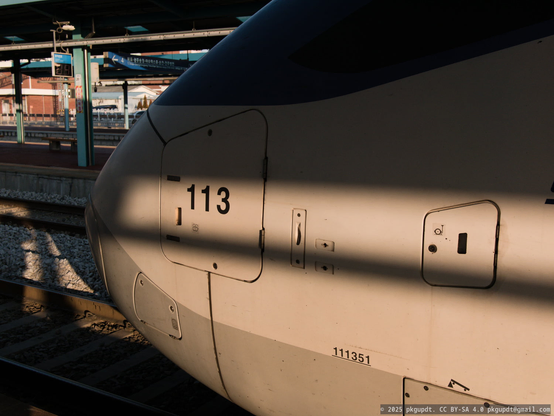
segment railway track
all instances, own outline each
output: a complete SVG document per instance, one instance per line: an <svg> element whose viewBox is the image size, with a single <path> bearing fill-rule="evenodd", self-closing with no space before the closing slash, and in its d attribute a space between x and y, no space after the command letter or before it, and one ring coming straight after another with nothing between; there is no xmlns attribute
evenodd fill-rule
<svg viewBox="0 0 554 416"><path fill-rule="evenodd" d="M235 406L199 383L164 357L153 347L109 304L47 291L0 280L0 370L4 376L0 380L0 387L3 394L24 394L37 406L58 415L96 415L107 409L116 409L138 415L192 415L196 416L221 415L249 415L249 413ZM21 390L21 386L12 382L16 376L18 380L27 380L24 386L33 386L33 392ZM12 373L14 378L5 377Z"/></svg>
<svg viewBox="0 0 554 416"><path fill-rule="evenodd" d="M4 391L8 390L9 396L2 394L3 398L10 397L9 415L13 416L17 414L26 415L42 415L44 411L49 415L63 416L70 415L100 414L108 408L115 414L128 414L149 416L156 415L172 415L167 413L93 389L54 376L0 357L0 370L3 376L3 380L32 380L33 385L40 387L31 395L33 399L29 400L29 392L12 387L6 388L6 383L2 381L0 385ZM83 410L83 403L87 403L86 410ZM17 407L12 403L17 401ZM17 410L13 410L14 406Z"/></svg>
<svg viewBox="0 0 554 416"><path fill-rule="evenodd" d="M0 287L2 294L0 301L0 351L2 374L12 374L18 380L27 380L31 385L40 387L27 395L42 408L52 408L55 414L98 414L99 406L115 406L122 409L132 410L134 414L170 414L97 387L102 382L120 374L126 368L120 366L119 371L109 370L123 353L129 355L127 369L140 364L141 360L134 354L147 350L146 356L154 357L158 354L136 331L125 324L124 319L111 305L16 284L2 280ZM14 394L14 387L4 384L10 379L2 377L2 388ZM110 357L109 351L116 347L119 351ZM92 355L102 353L102 359L93 359ZM21 395L21 386L15 388Z"/></svg>
<svg viewBox="0 0 554 416"><path fill-rule="evenodd" d="M81 235L86 235L86 231L84 221L84 207L79 206L59 204L46 202L13 198L0 197L0 223L9 223L13 224L41 230L52 230L69 232Z"/></svg>
<svg viewBox="0 0 554 416"><path fill-rule="evenodd" d="M12 206L16 207L49 211L68 214L75 215L84 215L84 207L75 205L71 205L54 203L34 200L29 200L17 198L0 197L0 206Z"/></svg>

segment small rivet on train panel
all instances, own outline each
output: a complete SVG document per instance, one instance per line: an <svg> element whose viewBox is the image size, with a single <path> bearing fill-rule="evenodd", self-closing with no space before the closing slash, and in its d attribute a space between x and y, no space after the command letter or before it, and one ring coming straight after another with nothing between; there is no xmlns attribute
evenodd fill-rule
<svg viewBox="0 0 554 416"><path fill-rule="evenodd" d="M209 135L207 136L212 136L213 132L212 129L209 129L207 133Z"/></svg>
<svg viewBox="0 0 554 416"><path fill-rule="evenodd" d="M218 267L217 263L213 263L213 268L217 270Z"/></svg>
<svg viewBox="0 0 554 416"><path fill-rule="evenodd" d="M436 245L432 244L428 247L429 252L434 253L438 252L436 251L438 250Z"/></svg>

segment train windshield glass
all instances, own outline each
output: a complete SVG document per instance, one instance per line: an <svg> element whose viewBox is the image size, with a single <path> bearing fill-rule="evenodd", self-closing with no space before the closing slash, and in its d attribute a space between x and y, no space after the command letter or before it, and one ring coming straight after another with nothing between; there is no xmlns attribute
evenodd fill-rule
<svg viewBox="0 0 554 416"><path fill-rule="evenodd" d="M427 56L489 38L554 18L554 3L550 0L457 0L453 1L435 0L374 0L314 39L291 55L290 59L296 63L308 68L323 72L346 73L365 72Z"/></svg>

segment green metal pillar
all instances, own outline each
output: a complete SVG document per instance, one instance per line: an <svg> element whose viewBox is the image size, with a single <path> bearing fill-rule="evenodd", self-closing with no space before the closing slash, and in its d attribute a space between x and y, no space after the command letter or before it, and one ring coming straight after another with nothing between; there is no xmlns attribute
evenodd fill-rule
<svg viewBox="0 0 554 416"><path fill-rule="evenodd" d="M77 137L78 166L92 166L95 164L94 155L94 143L92 117L92 99L90 55L88 48L84 47L82 48L74 48L73 52L74 64L75 88L76 107ZM73 39L82 39L81 33L73 33Z"/></svg>
<svg viewBox="0 0 554 416"><path fill-rule="evenodd" d="M20 59L18 58L13 60L14 87L15 89L15 114L17 130L17 141L20 145L25 143L24 120L23 98L22 89L22 77Z"/></svg>
<svg viewBox="0 0 554 416"><path fill-rule="evenodd" d="M124 81L123 86L124 107L124 128L127 129L129 128L129 122L128 101L128 85L127 81Z"/></svg>
<svg viewBox="0 0 554 416"><path fill-rule="evenodd" d="M69 83L65 82L63 84L64 109L65 130L65 131L69 131L70 130L69 121L69 95L68 84ZM67 81L67 78L64 78L64 82Z"/></svg>

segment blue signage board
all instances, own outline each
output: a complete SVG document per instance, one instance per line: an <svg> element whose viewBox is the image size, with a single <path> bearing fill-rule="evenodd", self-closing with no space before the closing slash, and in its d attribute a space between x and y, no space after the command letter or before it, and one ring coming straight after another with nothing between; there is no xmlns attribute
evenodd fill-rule
<svg viewBox="0 0 554 416"><path fill-rule="evenodd" d="M51 56L52 60L52 76L57 77L73 77L72 54L52 52Z"/></svg>
<svg viewBox="0 0 554 416"><path fill-rule="evenodd" d="M189 68L191 64L188 60L174 60L141 55L142 56L119 53L104 52L104 68L130 69L139 71L176 74L181 74Z"/></svg>

